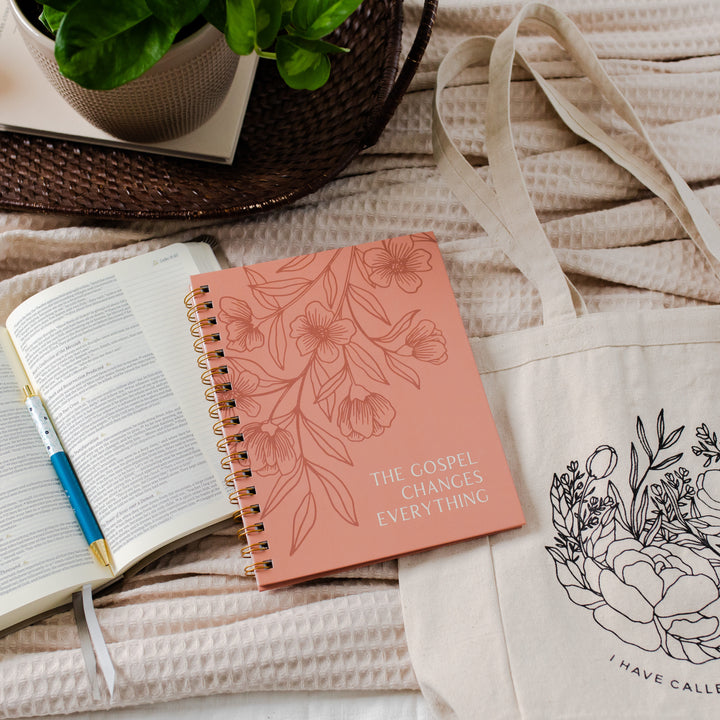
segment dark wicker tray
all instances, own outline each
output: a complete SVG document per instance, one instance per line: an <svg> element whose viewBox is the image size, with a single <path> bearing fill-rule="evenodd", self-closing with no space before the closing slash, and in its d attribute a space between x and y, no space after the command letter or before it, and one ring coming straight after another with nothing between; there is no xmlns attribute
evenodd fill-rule
<svg viewBox="0 0 720 720"><path fill-rule="evenodd" d="M260 61L233 165L225 166L13 133L0 133L0 209L21 210L112 218L208 218L239 217L279 207L314 191L336 176L361 150L374 144L406 91L429 40L438 0L427 0L412 49L398 73L402 28L402 0L366 0L337 32L335 41L352 49L350 53L334 57L330 82L316 92L292 91L285 86L272 63Z"/></svg>

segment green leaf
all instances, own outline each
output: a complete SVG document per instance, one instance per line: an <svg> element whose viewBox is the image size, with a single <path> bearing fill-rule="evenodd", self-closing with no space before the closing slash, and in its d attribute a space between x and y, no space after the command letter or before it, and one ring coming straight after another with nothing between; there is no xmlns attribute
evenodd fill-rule
<svg viewBox="0 0 720 720"><path fill-rule="evenodd" d="M224 34L226 26L226 4L225 0L209 0L209 1L203 13L205 18L213 25Z"/></svg>
<svg viewBox="0 0 720 720"><path fill-rule="evenodd" d="M255 6L253 0L227 0L226 5L227 16L225 33L227 42L230 48L239 55L248 55L255 49L256 39L256 19Z"/></svg>
<svg viewBox="0 0 720 720"><path fill-rule="evenodd" d="M184 26L189 24L204 12L209 0L146 0L149 9L154 15L168 25L174 27L178 30Z"/></svg>
<svg viewBox="0 0 720 720"><path fill-rule="evenodd" d="M326 55L311 48L312 41L308 41L288 35L279 37L276 45L277 65L279 73L288 86L295 89L315 90L325 84L329 78L330 72L330 63Z"/></svg>
<svg viewBox="0 0 720 720"><path fill-rule="evenodd" d="M312 46L317 51L326 54L345 54L350 52L349 48L342 47L323 40L304 40L307 44ZM303 41L303 38L296 37L296 40Z"/></svg>
<svg viewBox="0 0 720 720"><path fill-rule="evenodd" d="M42 4L45 9L49 8L63 12L67 12L78 0L51 0L48 2L43 2Z"/></svg>
<svg viewBox="0 0 720 720"><path fill-rule="evenodd" d="M309 26L312 22L315 12L315 7L318 0L296 0L291 12L290 23L299 29L303 29Z"/></svg>
<svg viewBox="0 0 720 720"><path fill-rule="evenodd" d="M169 50L176 33L173 28L152 16L144 0L124 0L121 4L111 0L79 0L67 14L58 31L55 46L55 54L61 73L83 86L92 89L111 89L137 78L158 61Z"/></svg>
<svg viewBox="0 0 720 720"><path fill-rule="evenodd" d="M255 0L255 9L257 40L258 47L262 49L269 47L274 43L281 26L282 12L283 14L281 0Z"/></svg>
<svg viewBox="0 0 720 720"><path fill-rule="evenodd" d="M359 6L361 0L297 0L292 11L292 18L297 34L307 39L319 39L329 34L343 23Z"/></svg>
<svg viewBox="0 0 720 720"><path fill-rule="evenodd" d="M117 3L112 0L79 0L68 12L59 29L55 43L55 55L62 74L85 87L97 90L107 90L135 79L153 65L167 52L175 36L174 30L152 16L145 2L141 0Z"/></svg>
<svg viewBox="0 0 720 720"><path fill-rule="evenodd" d="M48 6L44 6L43 10L40 16L40 19L47 29L54 35L57 33L60 23L64 19L66 12L54 9Z"/></svg>

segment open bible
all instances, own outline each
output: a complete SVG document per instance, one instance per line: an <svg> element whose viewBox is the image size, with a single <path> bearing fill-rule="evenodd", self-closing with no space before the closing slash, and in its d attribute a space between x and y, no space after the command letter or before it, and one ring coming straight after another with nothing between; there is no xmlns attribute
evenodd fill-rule
<svg viewBox="0 0 720 720"><path fill-rule="evenodd" d="M29 298L13 310L0 334L0 633L71 602L72 593L88 583L97 589L176 545L229 519L232 515L211 425L207 421L206 406L183 301L191 274L220 268L211 248L202 242L171 246L66 280ZM103 567L93 557L23 401L23 385L30 384L41 395L111 551L113 567Z"/></svg>

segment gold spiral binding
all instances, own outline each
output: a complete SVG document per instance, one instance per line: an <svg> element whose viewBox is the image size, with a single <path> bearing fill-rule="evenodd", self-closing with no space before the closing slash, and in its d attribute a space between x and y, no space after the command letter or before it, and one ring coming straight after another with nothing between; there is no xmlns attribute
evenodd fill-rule
<svg viewBox="0 0 720 720"><path fill-rule="evenodd" d="M205 397L208 402L212 402L216 400L218 394L221 393L230 392L232 389L232 385L230 382L221 383L208 387L205 392Z"/></svg>
<svg viewBox="0 0 720 720"><path fill-rule="evenodd" d="M265 523L259 522L253 524L242 527L239 528L237 532L238 539L242 542L246 542L249 534L261 533L265 531L264 524Z"/></svg>
<svg viewBox="0 0 720 720"><path fill-rule="evenodd" d="M199 337L195 340L193 344L194 348L197 353L202 353L206 346L207 345L212 342L220 342L221 338L219 333L215 332L210 334Z"/></svg>
<svg viewBox="0 0 720 720"><path fill-rule="evenodd" d="M224 351L221 347L220 349L213 350L202 353L197 359L197 363L198 367L204 370L210 367L208 364L210 359L214 358L217 359L224 357Z"/></svg>
<svg viewBox="0 0 720 720"><path fill-rule="evenodd" d="M259 561L247 566L244 571L244 575L247 577L255 577L258 572L262 570L270 569L274 566L272 560L266 560L262 561Z"/></svg>
<svg viewBox="0 0 720 720"><path fill-rule="evenodd" d="M205 294L209 292L209 285L203 285L192 290L185 296L184 301L185 307L189 309L196 306L194 300L201 295Z"/></svg>
<svg viewBox="0 0 720 720"><path fill-rule="evenodd" d="M234 487L236 482L237 481L241 481L250 477L252 477L252 471L249 469L232 472L225 477L225 484L229 487ZM251 494L255 494L254 492Z"/></svg>
<svg viewBox="0 0 720 720"><path fill-rule="evenodd" d="M241 497L247 497L256 495L256 490L254 486L248 486L241 488L237 489L232 493L229 496L230 501L232 504L239 505Z"/></svg>
<svg viewBox="0 0 720 720"><path fill-rule="evenodd" d="M190 332L193 337L197 338L201 337L201 329L206 327L213 326L217 325L217 320L214 316L210 317L202 318L192 323L190 327Z"/></svg>
<svg viewBox="0 0 720 720"><path fill-rule="evenodd" d="M229 471L231 467L232 463L236 463L247 462L249 458L247 452L243 450L244 451L238 451L231 453L229 453L223 457L221 461L221 465L224 470Z"/></svg>
<svg viewBox="0 0 720 720"><path fill-rule="evenodd" d="M269 550L269 543L266 541L260 541L246 546L242 548L241 554L243 558L248 559L253 557L253 553Z"/></svg>
<svg viewBox="0 0 720 720"><path fill-rule="evenodd" d="M228 375L228 369L227 365L222 365L216 367L210 368L204 371L201 375L201 380L203 384L207 385L211 385L216 376L221 375Z"/></svg>
<svg viewBox="0 0 720 720"><path fill-rule="evenodd" d="M236 402L233 398L228 400L224 400L218 401L212 404L208 410L209 415L213 419L220 419L220 411L226 409L231 409L236 407Z"/></svg>
<svg viewBox="0 0 720 720"><path fill-rule="evenodd" d="M224 429L229 427L233 425L239 425L241 420L236 416L229 417L217 420L213 425L213 433L216 435L224 435Z"/></svg>
<svg viewBox="0 0 720 720"><path fill-rule="evenodd" d="M214 434L221 436L217 443L217 450L223 454L221 465L228 473L225 478L225 484L233 489L228 501L240 508L232 515L242 526L237 533L239 539L246 543L250 534L260 534L266 531L263 521L247 523L248 519L261 513L260 505L256 503L241 505L256 494L256 486L243 483L253 476L247 451L237 449L231 446L244 442L240 418L234 413L224 413L238 408L235 399L222 396L233 391L227 364L222 363L225 353L224 348L217 346L222 340L217 318L210 313L214 308L209 286L204 285L190 291L184 298L194 349L198 355L197 364L201 372L200 378L205 387L205 398L211 404L208 411L214 421L213 428ZM269 551L269 542L261 539L242 548L243 557L250 559L257 553ZM257 572L272 568L272 560L267 559L254 562L245 569L245 576L255 576Z"/></svg>
<svg viewBox="0 0 720 720"><path fill-rule="evenodd" d="M257 503L240 508L241 509L234 513L234 518L241 521L245 518L252 515L256 515L261 513L261 509Z"/></svg>
<svg viewBox="0 0 720 720"><path fill-rule="evenodd" d="M194 306L190 306L188 309L186 314L188 321L192 322L198 320L200 311L205 310L213 309L213 305L212 301L207 301Z"/></svg>
<svg viewBox="0 0 720 720"><path fill-rule="evenodd" d="M229 453L229 446L232 444L240 443L244 442L244 437L242 433L236 433L238 434L230 435L226 436L220 439L216 444L218 451L222 453Z"/></svg>

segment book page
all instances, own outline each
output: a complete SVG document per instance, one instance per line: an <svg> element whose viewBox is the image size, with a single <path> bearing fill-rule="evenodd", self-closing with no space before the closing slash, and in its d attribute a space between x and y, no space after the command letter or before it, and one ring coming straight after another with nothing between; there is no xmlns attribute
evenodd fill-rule
<svg viewBox="0 0 720 720"><path fill-rule="evenodd" d="M188 290L188 276L198 265L189 246L175 245L70 279L27 300L8 317L8 328L36 390L41 394L107 541L119 572L143 557L175 540L232 515L215 445L183 299ZM203 246L209 254L200 257L200 266L218 267L208 247Z"/></svg>
<svg viewBox="0 0 720 720"><path fill-rule="evenodd" d="M94 560L40 438L24 405L22 392L23 376L5 328L0 328L0 629L9 627L69 599L72 592L88 582L96 584L110 579L110 571L102 567Z"/></svg>

